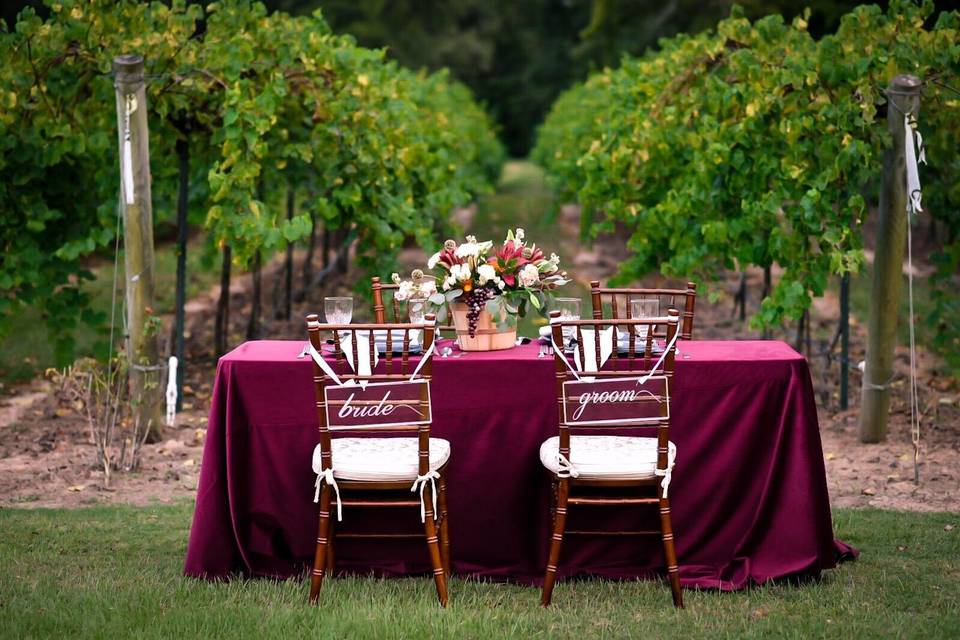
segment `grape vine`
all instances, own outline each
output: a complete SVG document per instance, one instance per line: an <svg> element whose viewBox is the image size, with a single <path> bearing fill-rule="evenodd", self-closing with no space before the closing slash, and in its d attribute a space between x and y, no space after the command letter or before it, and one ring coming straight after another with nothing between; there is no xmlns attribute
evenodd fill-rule
<svg viewBox="0 0 960 640"><path fill-rule="evenodd" d="M933 215L949 228L943 273L958 264L958 206L956 141L960 119L959 97L937 82L960 72L960 13L944 11L932 25L933 2L893 1L886 12L875 6L862 6L843 18L838 31L817 41L808 34L803 16L786 25L778 15L751 22L736 11L713 30L661 41L661 49L638 59L627 57L617 70L603 70L560 97L540 130L534 158L546 166L561 196L583 204L583 232L594 235L623 224L632 231L628 243L634 255L620 267L619 281L633 281L654 270L681 277L715 278L724 268L779 265L784 273L754 319L754 326L766 326L801 315L814 297L823 294L831 275L859 271L864 261L860 234L868 199L874 201L885 143L885 86L895 73L913 73L926 82L920 124L934 171L923 167L925 201Z"/></svg>
<svg viewBox="0 0 960 640"><path fill-rule="evenodd" d="M118 181L113 85L108 71L115 55L140 52L146 58L155 216L158 222L170 221L176 197L178 168L177 141L189 141L191 223L204 225L217 245L230 248L234 261L242 267L313 235L315 223L359 239L358 261L364 269L387 271L407 237L427 244L444 226L449 210L490 189L504 155L490 120L464 87L443 74L413 73L385 60L384 52L359 48L351 37L332 33L320 13L299 17L267 12L262 4L236 0L207 4L48 0L52 15L45 22L27 7L12 30L0 32L0 239L5 253L0 268L0 336L14 313L28 305L39 306L45 314L62 363L71 357L71 329L78 322L102 323L105 319L89 310L83 283L93 275L83 266L87 257L111 247L115 236ZM287 185L294 185L297 215L287 216Z"/></svg>

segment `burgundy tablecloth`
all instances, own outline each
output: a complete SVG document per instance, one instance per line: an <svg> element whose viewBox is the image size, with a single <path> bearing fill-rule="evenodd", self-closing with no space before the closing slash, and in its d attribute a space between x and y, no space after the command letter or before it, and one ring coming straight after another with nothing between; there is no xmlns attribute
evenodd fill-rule
<svg viewBox="0 0 960 640"><path fill-rule="evenodd" d="M673 392L671 438L679 449L670 492L682 582L689 586L736 589L775 578L820 572L855 550L834 539L817 417L806 360L781 341L695 341L681 343ZM246 343L219 360L185 571L187 575L215 578L236 574L283 577L301 573L312 558L317 521L311 458L317 435L310 360L296 358L304 341L262 341ZM534 583L541 580L548 547L548 483L537 454L542 441L558 432L552 359L538 358L536 344L505 351L435 359L433 389L434 435L452 441L452 453L447 472L453 564L457 573ZM564 542L560 573L628 577L648 575L662 568L662 552L658 538L576 538ZM398 574L428 571L423 541L371 541L338 540L338 570ZM590 527L641 526L655 509L572 509L570 527L580 518L591 520ZM342 531L373 526L363 509L345 509ZM420 527L418 511L398 510L392 526Z"/></svg>

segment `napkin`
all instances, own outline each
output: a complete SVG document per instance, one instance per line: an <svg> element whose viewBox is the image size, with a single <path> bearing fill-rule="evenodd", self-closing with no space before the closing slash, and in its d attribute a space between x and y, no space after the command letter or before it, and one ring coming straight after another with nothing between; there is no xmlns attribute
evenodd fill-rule
<svg viewBox="0 0 960 640"><path fill-rule="evenodd" d="M341 348L349 364L356 374L362 376L368 376L372 375L370 356L370 346L368 336L368 332L362 331L348 332L341 338ZM355 334L357 338L357 362L353 362L353 348L352 344ZM375 367L379 359L378 349L373 348L373 367ZM363 390L367 385L368 381L364 380L358 382ZM354 381L350 380L347 384Z"/></svg>
<svg viewBox="0 0 960 640"><path fill-rule="evenodd" d="M578 370L582 372L596 372L603 366L612 353L614 337L614 327L610 326L599 333L600 345L600 363L597 362L596 353L596 332L592 329L585 329L580 332L580 338L583 348L584 362L580 362L580 348L574 348L574 361Z"/></svg>

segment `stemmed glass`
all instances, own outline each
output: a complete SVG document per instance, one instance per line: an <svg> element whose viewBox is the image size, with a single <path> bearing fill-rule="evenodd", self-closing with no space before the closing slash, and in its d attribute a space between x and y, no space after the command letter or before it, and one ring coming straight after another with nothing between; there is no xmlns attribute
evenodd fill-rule
<svg viewBox="0 0 960 640"><path fill-rule="evenodd" d="M581 300L578 298L571 298L557 297L556 302L557 308L560 312L560 317L561 321L568 320L579 320L581 317ZM563 327L563 337L565 346L570 343L575 333L575 327Z"/></svg>
<svg viewBox="0 0 960 640"><path fill-rule="evenodd" d="M631 317L636 320L659 317L659 300L655 298L642 298L640 299L634 299L630 301L631 309ZM636 334L641 342L645 343L647 338L648 326L634 326Z"/></svg>
<svg viewBox="0 0 960 640"><path fill-rule="evenodd" d="M352 297L325 297L324 304L325 316L328 324L345 325L350 323L352 319L353 303Z"/></svg>

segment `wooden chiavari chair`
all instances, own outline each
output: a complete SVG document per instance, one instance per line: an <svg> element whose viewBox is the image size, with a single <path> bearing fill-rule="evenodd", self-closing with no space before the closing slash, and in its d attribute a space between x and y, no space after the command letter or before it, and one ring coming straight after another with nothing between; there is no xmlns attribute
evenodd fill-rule
<svg viewBox="0 0 960 640"><path fill-rule="evenodd" d="M408 319L406 314L402 308L401 301L397 300L394 293L399 289L399 285L392 283L383 283L380 277L375 276L371 278L371 288L373 296L374 306L374 315L376 323L382 323L387 321L385 300L384 299L384 292L390 292L390 306L392 313L392 318L393 322L402 322ZM436 330L443 333L455 333L455 327L452 324L448 325L437 325Z"/></svg>
<svg viewBox="0 0 960 640"><path fill-rule="evenodd" d="M450 441L430 437L432 415L429 411L429 385L432 374L432 357L435 334L435 316L427 313L424 324L397 323L322 325L315 313L306 317L310 343L316 354L323 354L321 332L333 333L333 344L325 355L333 360L332 365L320 355L312 356L319 430L319 443L314 453L314 471L318 473L316 498L320 506L317 544L311 579L310 602L317 603L325 574L334 572L334 536L342 538L380 538L425 537L440 605L447 606L447 576L450 572L450 557L445 470L450 454ZM408 381L415 372L423 382L418 398L398 402L416 408L418 414L430 417L415 424L383 426L328 426L326 387L342 381L354 380L362 384ZM420 507L424 529L422 534L334 532L340 509L351 507L378 508ZM410 360L411 331L422 331L422 363ZM332 438L331 431L379 432L390 433L394 437ZM361 375L358 358L364 358L363 349L357 349L361 339L366 345L371 375ZM347 357L343 349L351 350L356 373L338 373ZM377 335L384 336L386 345L378 367L374 357ZM331 502L336 499L337 518L331 517ZM420 494L419 499L411 499L411 483ZM395 331L403 336L395 346ZM374 491L377 498L364 497ZM402 437L415 431L416 437ZM348 335L350 344L342 348ZM330 405L345 405L342 400ZM326 364L322 367L316 357ZM434 499L438 508L435 514Z"/></svg>
<svg viewBox="0 0 960 640"><path fill-rule="evenodd" d="M591 295L594 319L601 319L605 317L616 319L623 318L632 318L631 301L639 299L655 299L659 301L661 310L671 308L680 310L680 339L692 340L697 284L689 281L685 289L655 288L605 288L600 286L600 281L591 281ZM663 337L662 332L656 337ZM609 309L609 315L604 314Z"/></svg>
<svg viewBox="0 0 960 640"><path fill-rule="evenodd" d="M564 406L564 383L577 381L561 349L555 349L555 371L559 416L559 435L544 441L540 450L541 461L549 473L552 487L551 504L552 524L551 543L542 591L541 606L550 605L564 535L661 535L674 606L683 607L668 494L670 476L677 449L669 439L669 388L673 375L679 314L671 308L665 318L620 320L619 325L646 331L648 342L656 326L665 326L665 348L660 356L650 349L638 350L632 344L626 356L619 354L615 345L605 367L581 375L598 381L630 378L626 384L634 384L632 378L653 373L662 354L662 372L655 372L666 379L646 422L634 420L600 425L572 424ZM566 531L567 511L569 507L583 505L606 506L659 506L660 526L658 530L628 531ZM563 328L573 330L581 364L585 359L583 330L593 330L598 337L601 330L615 325L612 320L560 320L558 310L551 314L552 337L555 345L563 345ZM656 437L593 435L571 435L571 430L585 431L599 428L656 428ZM593 340L597 363L601 362L600 340ZM567 397L567 402L578 402L582 396Z"/></svg>

